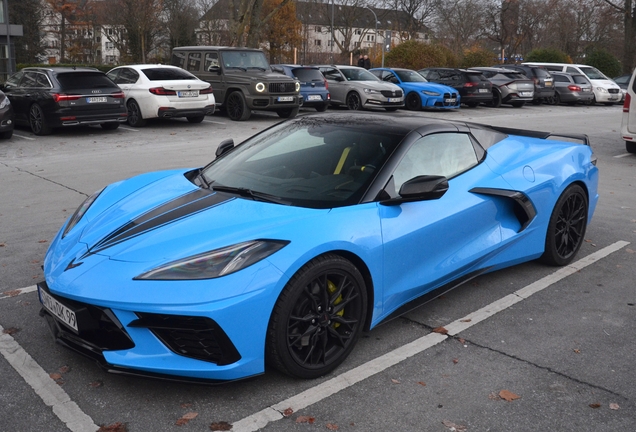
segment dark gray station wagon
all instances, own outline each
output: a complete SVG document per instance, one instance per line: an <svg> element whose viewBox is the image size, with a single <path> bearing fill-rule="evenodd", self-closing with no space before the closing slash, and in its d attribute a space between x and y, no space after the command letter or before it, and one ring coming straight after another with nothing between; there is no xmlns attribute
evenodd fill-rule
<svg viewBox="0 0 636 432"><path fill-rule="evenodd" d="M257 49L228 47L193 46L173 48L172 65L180 67L190 72L199 78L211 84L217 105L226 112L230 119L240 121L249 119L253 110L275 111L281 118L295 117L298 112L300 103L300 84L298 80L273 72L263 52Z"/></svg>

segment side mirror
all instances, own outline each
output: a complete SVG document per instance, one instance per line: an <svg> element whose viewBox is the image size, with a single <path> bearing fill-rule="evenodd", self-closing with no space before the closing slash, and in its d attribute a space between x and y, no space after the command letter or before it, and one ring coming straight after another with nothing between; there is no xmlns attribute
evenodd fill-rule
<svg viewBox="0 0 636 432"><path fill-rule="evenodd" d="M208 68L208 72L216 73L220 73L221 71L220 66L216 65L210 65Z"/></svg>
<svg viewBox="0 0 636 432"><path fill-rule="evenodd" d="M422 175L409 180L402 185L400 189L398 198L394 198L380 202L380 204L390 206L395 205L399 205L405 202L409 202L439 199L446 193L449 187L446 177L434 175Z"/></svg>
<svg viewBox="0 0 636 432"><path fill-rule="evenodd" d="M344 78L340 77L342 76L338 76L334 78L335 81L340 82L344 81Z"/></svg>
<svg viewBox="0 0 636 432"><path fill-rule="evenodd" d="M220 143L216 150L215 154L217 158L219 157L230 150L234 147L234 143L233 139L230 138L225 140Z"/></svg>

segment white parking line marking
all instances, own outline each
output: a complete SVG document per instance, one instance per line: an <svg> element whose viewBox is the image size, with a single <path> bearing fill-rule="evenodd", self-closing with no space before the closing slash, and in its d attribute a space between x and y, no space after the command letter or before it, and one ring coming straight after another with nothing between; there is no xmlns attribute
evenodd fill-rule
<svg viewBox="0 0 636 432"><path fill-rule="evenodd" d="M13 133L12 137L16 137L28 140L36 140L35 138L24 136L17 134Z"/></svg>
<svg viewBox="0 0 636 432"><path fill-rule="evenodd" d="M270 423L284 418L282 413L289 408L296 412L322 400L332 395L428 349L446 340L448 336L436 333L430 333L414 341L331 379L325 382L233 423L232 432L255 432ZM501 311L539 292L570 275L631 244L625 241L618 241L563 268L507 296L444 327L451 336L463 331Z"/></svg>
<svg viewBox="0 0 636 432"><path fill-rule="evenodd" d="M120 127L118 128L129 131L139 132L139 130L128 127L125 127L120 125Z"/></svg>
<svg viewBox="0 0 636 432"><path fill-rule="evenodd" d="M4 299L5 298L14 297L18 295L29 293L37 290L37 286L33 285L25 288L7 291L0 293L0 300Z"/></svg>
<svg viewBox="0 0 636 432"><path fill-rule="evenodd" d="M3 333L4 329L0 324L0 352L8 362L33 389L46 405L51 407L54 414L73 432L96 432L100 427L95 424L91 418L82 411L76 403L72 401L68 395L34 360L10 335Z"/></svg>
<svg viewBox="0 0 636 432"><path fill-rule="evenodd" d="M622 154L614 156L614 158L622 158L627 157L632 155L632 153L624 153L626 154Z"/></svg>
<svg viewBox="0 0 636 432"><path fill-rule="evenodd" d="M209 120L202 120L207 123L211 123L223 125L227 125L226 124L225 122L220 122Z"/></svg>

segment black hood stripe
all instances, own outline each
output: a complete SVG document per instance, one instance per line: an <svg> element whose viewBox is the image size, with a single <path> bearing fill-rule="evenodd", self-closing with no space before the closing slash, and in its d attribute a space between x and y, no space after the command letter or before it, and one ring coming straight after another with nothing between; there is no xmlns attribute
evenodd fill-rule
<svg viewBox="0 0 636 432"><path fill-rule="evenodd" d="M126 223L92 246L84 256L91 255L124 241L160 227L185 218L235 198L226 194L207 190L200 189L176 198L161 205L153 209Z"/></svg>

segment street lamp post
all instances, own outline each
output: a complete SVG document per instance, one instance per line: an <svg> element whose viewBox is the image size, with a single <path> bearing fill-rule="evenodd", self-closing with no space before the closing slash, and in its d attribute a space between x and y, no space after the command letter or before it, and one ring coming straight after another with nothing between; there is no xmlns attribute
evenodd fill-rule
<svg viewBox="0 0 636 432"><path fill-rule="evenodd" d="M372 12L374 16L375 24L374 44L374 56L376 53L377 43L378 25L378 21L376 13L369 7L367 6L365 6L365 8ZM383 64L382 67L384 66Z"/></svg>

